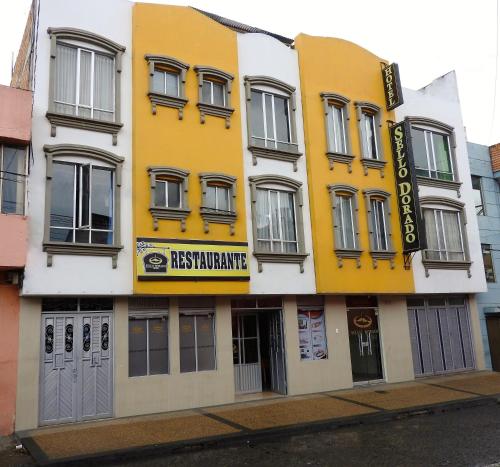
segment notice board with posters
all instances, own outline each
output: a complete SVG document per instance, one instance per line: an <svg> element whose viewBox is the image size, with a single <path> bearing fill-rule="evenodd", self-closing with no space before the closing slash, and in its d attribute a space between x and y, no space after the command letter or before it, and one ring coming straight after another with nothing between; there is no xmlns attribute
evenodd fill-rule
<svg viewBox="0 0 500 467"><path fill-rule="evenodd" d="M324 312L322 309L314 310L298 310L299 343L301 360L319 360L327 358L327 349Z"/></svg>

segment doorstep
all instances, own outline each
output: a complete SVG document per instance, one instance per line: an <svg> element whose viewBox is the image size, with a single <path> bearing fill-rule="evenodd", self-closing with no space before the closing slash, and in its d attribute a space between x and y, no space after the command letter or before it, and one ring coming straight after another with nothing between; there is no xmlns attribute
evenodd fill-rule
<svg viewBox="0 0 500 467"><path fill-rule="evenodd" d="M335 428L351 424L371 423L423 413L430 413L478 405L498 403L500 395L500 373L482 371L473 373L421 379L405 383L387 384L314 394L238 402L227 405L144 416L90 422L53 427L46 427L17 434L23 444L40 465L84 464L91 460L121 460L129 458L159 455L217 446L253 442L274 437Z"/></svg>

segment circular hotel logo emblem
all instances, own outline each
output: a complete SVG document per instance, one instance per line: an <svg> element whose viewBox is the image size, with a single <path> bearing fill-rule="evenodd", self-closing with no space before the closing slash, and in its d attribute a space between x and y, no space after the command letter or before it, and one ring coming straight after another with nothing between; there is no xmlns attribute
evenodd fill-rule
<svg viewBox="0 0 500 467"><path fill-rule="evenodd" d="M145 272L148 273L167 273L168 260L166 256L160 253L151 253L144 256L143 260Z"/></svg>
<svg viewBox="0 0 500 467"><path fill-rule="evenodd" d="M368 315L366 315L360 314L362 315L358 315L353 318L353 323L357 328L364 329L371 327L371 326L373 322L372 318Z"/></svg>

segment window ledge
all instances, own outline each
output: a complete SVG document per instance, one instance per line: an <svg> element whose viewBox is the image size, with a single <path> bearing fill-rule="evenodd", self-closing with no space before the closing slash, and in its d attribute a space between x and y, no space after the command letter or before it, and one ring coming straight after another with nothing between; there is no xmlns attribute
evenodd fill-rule
<svg viewBox="0 0 500 467"><path fill-rule="evenodd" d="M373 250L369 252L372 258L373 266L375 270L378 266L377 260L389 260L391 269L395 269L394 257L395 259L396 252L391 250L387 250L381 251Z"/></svg>
<svg viewBox="0 0 500 467"><path fill-rule="evenodd" d="M78 116L62 114L54 112L47 112L46 117L49 121L51 125L51 137L56 137L56 127L60 126L81 129L112 134L112 139L113 145L117 145L117 134L123 126L123 123L119 123L82 117Z"/></svg>
<svg viewBox="0 0 500 467"><path fill-rule="evenodd" d="M333 170L334 166L334 162L343 163L348 165L348 172L351 173L352 171L352 162L355 157L354 155L343 153L328 151L326 155L329 161L329 166L330 170Z"/></svg>
<svg viewBox="0 0 500 467"><path fill-rule="evenodd" d="M178 109L178 116L179 120L183 120L183 110L189 99L185 98L176 96L172 96L165 94L154 92L149 92L148 96L151 102L152 108L152 114L155 115L157 114L157 105L174 108Z"/></svg>
<svg viewBox="0 0 500 467"><path fill-rule="evenodd" d="M153 218L153 227L155 231L158 230L158 219L169 220L181 220L181 231L186 231L186 225L185 220L189 215L192 211L189 209L173 208L159 207L152 207L149 209Z"/></svg>
<svg viewBox="0 0 500 467"><path fill-rule="evenodd" d="M43 251L47 253L47 266L51 267L53 263L53 255L72 255L95 256L108 256L112 258L112 266L114 270L117 266L117 260L118 254L123 248L123 246L99 244L77 243L53 242L43 242Z"/></svg>
<svg viewBox="0 0 500 467"><path fill-rule="evenodd" d="M200 214L204 221L204 232L209 234L209 223L229 224L230 228L230 235L235 235L235 228L234 226L237 216L235 212L223 212L217 211L213 209L205 207L200 207Z"/></svg>
<svg viewBox="0 0 500 467"><path fill-rule="evenodd" d="M300 272L303 273L304 271L304 261L309 254L305 253L283 253L261 252L254 251L253 254L256 258L258 262L258 270L260 274L263 270L262 263L294 263L300 265Z"/></svg>
<svg viewBox="0 0 500 467"><path fill-rule="evenodd" d="M356 266L358 269L361 267L360 258L363 250L359 249L335 249L334 251L336 256L338 260L337 264L339 268L343 268L343 259L347 258L348 259L356 259Z"/></svg>
<svg viewBox="0 0 500 467"><path fill-rule="evenodd" d="M437 269L460 270L466 270L469 279L471 276L470 267L472 263L471 261L451 261L437 260L421 259L425 269L425 273L426 277L429 277L429 269Z"/></svg>
<svg viewBox="0 0 500 467"><path fill-rule="evenodd" d="M458 181L454 181L437 179L421 176L416 176L418 185L422 185L435 187L453 190L457 192L457 195L460 199L461 195L460 190L462 183Z"/></svg>
<svg viewBox="0 0 500 467"><path fill-rule="evenodd" d="M277 149L267 148L252 145L248 147L249 151L252 153L253 159L253 165L257 165L257 157L259 157L290 162L293 164L293 170L297 172L297 160L303 155L298 150L298 146L290 144L294 147L294 151L289 151Z"/></svg>
<svg viewBox="0 0 500 467"><path fill-rule="evenodd" d="M230 118L234 111L234 108L225 107L212 104L199 102L197 105L200 111L200 123L205 124L205 116L208 115L225 118L225 125L226 129L230 129Z"/></svg>
<svg viewBox="0 0 500 467"><path fill-rule="evenodd" d="M361 157L361 162L364 168L364 172L365 176L368 175L368 170L369 168L378 169L380 172L381 178L384 178L384 172L387 161L378 159L376 159Z"/></svg>

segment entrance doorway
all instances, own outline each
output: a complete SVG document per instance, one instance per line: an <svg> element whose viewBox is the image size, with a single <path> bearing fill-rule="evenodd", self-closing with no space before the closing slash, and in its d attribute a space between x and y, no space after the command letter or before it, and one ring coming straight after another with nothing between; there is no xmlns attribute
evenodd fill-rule
<svg viewBox="0 0 500 467"><path fill-rule="evenodd" d="M282 313L281 308L266 307L266 299L258 300L254 299L234 300L232 310L233 354L235 389L236 393L253 393L267 391L283 394L287 393L286 380L286 373ZM278 303L281 305L281 298Z"/></svg>
<svg viewBox="0 0 500 467"><path fill-rule="evenodd" d="M55 313L42 313L41 346L40 399L40 425L82 421L112 416L113 368L112 345L112 312L86 312L81 311L76 313L59 312Z"/></svg>
<svg viewBox="0 0 500 467"><path fill-rule="evenodd" d="M500 313L494 314L486 314L486 322L489 345L491 358L492 368L495 371L500 371Z"/></svg>

